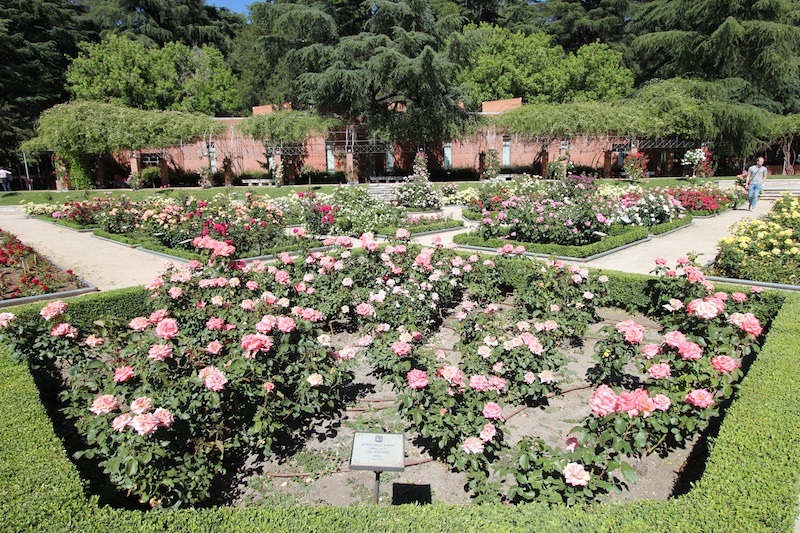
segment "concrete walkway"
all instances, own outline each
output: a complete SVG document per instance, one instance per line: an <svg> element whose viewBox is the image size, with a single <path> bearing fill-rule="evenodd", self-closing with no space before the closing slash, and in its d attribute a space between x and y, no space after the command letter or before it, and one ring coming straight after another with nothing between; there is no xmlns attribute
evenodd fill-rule
<svg viewBox="0 0 800 533"><path fill-rule="evenodd" d="M71 269L78 275L103 290L108 290L145 284L152 280L164 267L165 260L142 251L111 243L92 237L90 233L82 233L34 218L27 218L18 206L0 207L0 228L14 234L22 241L65 268ZM729 227L737 221L766 214L772 206L772 201L762 200L752 214L745 209L732 210L712 218L696 219L692 226L584 264L591 267L643 274L648 274L654 268L654 260L659 257L667 259L668 265L674 265L678 257L696 253L700 264L705 264L714 259L718 240L729 234ZM443 243L451 242L455 234L468 231L477 224L465 220L465 227L455 231L445 231L440 234ZM444 210L445 215L461 219L461 207L447 206ZM425 235L413 239L420 244L431 245L435 235Z"/></svg>

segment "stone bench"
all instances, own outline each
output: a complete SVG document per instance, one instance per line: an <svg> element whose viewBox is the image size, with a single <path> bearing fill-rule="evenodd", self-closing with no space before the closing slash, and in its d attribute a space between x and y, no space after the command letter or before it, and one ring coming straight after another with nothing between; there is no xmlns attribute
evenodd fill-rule
<svg viewBox="0 0 800 533"><path fill-rule="evenodd" d="M246 179L241 179L242 183L248 186L271 186L275 184L275 180L272 178L250 178Z"/></svg>
<svg viewBox="0 0 800 533"><path fill-rule="evenodd" d="M377 184L371 183L368 187L369 196L378 199L391 203L395 198L395 192L399 184L395 183L385 183Z"/></svg>

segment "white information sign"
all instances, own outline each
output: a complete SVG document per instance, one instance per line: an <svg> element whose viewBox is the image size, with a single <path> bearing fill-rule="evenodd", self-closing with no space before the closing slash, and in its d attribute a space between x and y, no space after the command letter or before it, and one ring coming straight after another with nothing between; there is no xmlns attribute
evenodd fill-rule
<svg viewBox="0 0 800 533"><path fill-rule="evenodd" d="M373 433L355 432L350 462L350 468L354 470L371 470L376 472L387 471L403 471L405 459L404 448L404 435L393 433Z"/></svg>

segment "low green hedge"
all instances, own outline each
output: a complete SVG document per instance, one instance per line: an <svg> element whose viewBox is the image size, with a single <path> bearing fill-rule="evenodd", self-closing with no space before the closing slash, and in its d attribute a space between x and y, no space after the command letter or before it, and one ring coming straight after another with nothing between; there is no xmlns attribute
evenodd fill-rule
<svg viewBox="0 0 800 533"><path fill-rule="evenodd" d="M432 231L438 231L455 228L459 228L465 226L462 220L451 220L443 222L432 224L417 225L411 228L406 228L412 235ZM385 227L377 230L377 233L381 235L394 235L399 228L395 227Z"/></svg>
<svg viewBox="0 0 800 533"><path fill-rule="evenodd" d="M34 217L45 222L53 223L57 225L80 231L83 230L91 230L97 228L97 224L89 225L85 225L69 221L69 220L43 216L36 216Z"/></svg>
<svg viewBox="0 0 800 533"><path fill-rule="evenodd" d="M599 504L583 507L550 506L543 504L461 506L438 504L426 506L361 506L348 508L295 506L241 509L168 510L148 513L99 507L97 497L85 495L83 482L66 455L39 400L38 391L26 366L11 363L6 346L0 346L0 404L6 417L0 428L0 510L6 530L127 532L154 531L441 531L443 523L451 531L657 531L671 532L723 531L790 531L795 518L800 481L800 433L796 428L800 407L800 393L795 382L800 372L800 359L796 356L800 343L800 294L788 296L758 357L748 372L714 442L703 476L689 493L668 501L642 501L623 504ZM651 281L645 276L611 273L610 288L616 300L635 305L643 302L641 289ZM109 299L133 293L117 291L104 295ZM98 296L84 297L88 302Z"/></svg>
<svg viewBox="0 0 800 533"><path fill-rule="evenodd" d="M653 226L649 228L650 235L660 235L668 232L688 225L692 223L693 219L692 215L688 215L681 219L677 219L670 222L665 223Z"/></svg>
<svg viewBox="0 0 800 533"><path fill-rule="evenodd" d="M598 242L581 246L570 246L554 244L545 244L521 242L511 240L494 238L490 239L482 239L477 235L469 233L458 234L453 237L453 241L458 244L489 248L499 248L507 244L518 245L523 245L528 253L529 252L566 257L585 258L629 244L646 238L649 234L648 228L642 227L631 227L629 231L619 235L611 235Z"/></svg>
<svg viewBox="0 0 800 533"><path fill-rule="evenodd" d="M140 244L143 249L158 252L180 258L190 260L202 260L203 256L197 253L187 250L176 249L167 247L148 239L133 239L121 234L114 234L101 230L95 230L94 234L100 237L131 245L136 244ZM296 251L298 246L286 245L272 248L264 251L262 256L275 255L285 251ZM307 243L307 248L313 248L322 246L323 242L319 240L312 240Z"/></svg>

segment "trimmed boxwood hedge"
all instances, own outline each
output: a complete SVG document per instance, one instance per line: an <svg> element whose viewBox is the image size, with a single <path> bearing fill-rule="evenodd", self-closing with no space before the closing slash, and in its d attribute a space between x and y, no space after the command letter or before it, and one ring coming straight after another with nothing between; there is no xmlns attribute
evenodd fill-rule
<svg viewBox="0 0 800 533"><path fill-rule="evenodd" d="M539 253L564 257L585 258L647 238L649 234L648 228L642 227L633 227L628 231L619 235L611 235L598 242L581 246L570 246L554 244L545 244L521 242L505 239L482 239L477 235L470 233L458 234L453 237L453 241L459 244L496 249L508 244L525 246L527 252Z"/></svg>
<svg viewBox="0 0 800 533"><path fill-rule="evenodd" d="M682 219L650 227L630 226L624 226L624 232L612 234L598 242L581 246L570 246L554 244L547 244L533 243L494 238L490 239L483 239L472 233L459 234L453 237L454 243L489 248L499 248L507 244L518 245L523 245L528 252L547 254L564 257L585 258L601 253L644 239L649 235L659 235L687 225L692 222L692 217L688 216Z"/></svg>
<svg viewBox="0 0 800 533"><path fill-rule="evenodd" d="M412 228L407 228L412 235L426 232L446 230L447 229L458 228L463 227L464 223L460 220L452 220L433 224L417 225ZM399 228L395 227L385 227L377 230L376 234L383 235L388 235L393 236Z"/></svg>
<svg viewBox="0 0 800 533"><path fill-rule="evenodd" d="M197 253L187 250L176 249L167 247L147 239L133 239L120 234L114 234L101 230L95 230L94 234L100 237L130 245L139 244L143 249L158 252L175 257L190 260L203 260L203 256ZM297 251L297 246L288 245L287 246L277 247L264 251L263 256L272 255L276 255L284 251ZM312 240L307 243L308 248L313 248L322 246L323 242L319 240Z"/></svg>
<svg viewBox="0 0 800 533"><path fill-rule="evenodd" d="M746 376L716 438L702 478L687 494L668 501L649 501L569 507L540 504L463 506L437 504L426 506L361 506L348 508L295 506L241 509L226 508L170 510L146 513L99 507L95 496L84 495L82 482L61 445L42 406L32 377L24 365L11 363L6 346L0 347L0 404L5 417L0 429L0 508L6 530L128 532L159 531L441 531L444 523L452 531L672 531L790 531L795 518L800 480L800 433L796 428L800 407L800 391L795 383L800 371L800 359L796 355L800 342L800 294L790 294L776 318L765 345ZM643 292L649 277L606 272L611 276L610 289L617 301L633 306L646 304ZM121 294L125 300L133 297L133 290L82 297L85 306L103 295L102 307L110 310L109 302Z"/></svg>

